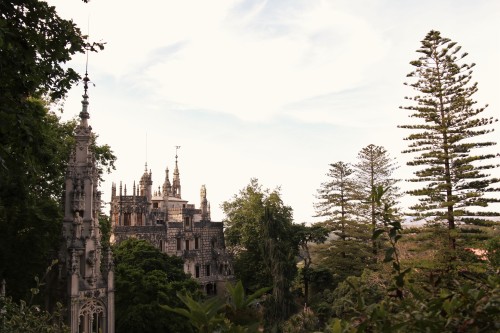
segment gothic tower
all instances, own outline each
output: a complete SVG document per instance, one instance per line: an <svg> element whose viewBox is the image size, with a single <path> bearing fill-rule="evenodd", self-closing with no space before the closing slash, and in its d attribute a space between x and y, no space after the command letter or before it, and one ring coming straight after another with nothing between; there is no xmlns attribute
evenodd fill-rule
<svg viewBox="0 0 500 333"><path fill-rule="evenodd" d="M91 150L92 130L88 123L89 116L88 109L88 77L85 73L84 84L84 92L79 124L75 130L75 137L76 145L70 157L66 173L64 200L64 215L62 235L63 239L59 255L60 263L60 278L66 286L64 302L68 310L68 322L71 333L93 332L114 333L114 283L113 268L111 252L102 253L101 236L98 219L101 205L100 193L98 189L99 178L94 155Z"/></svg>

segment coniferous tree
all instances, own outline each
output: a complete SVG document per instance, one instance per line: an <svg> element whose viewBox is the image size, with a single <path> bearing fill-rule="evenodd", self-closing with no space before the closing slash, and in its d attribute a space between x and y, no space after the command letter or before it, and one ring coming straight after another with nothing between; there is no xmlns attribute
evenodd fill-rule
<svg viewBox="0 0 500 333"><path fill-rule="evenodd" d="M327 175L330 179L326 182L322 183L317 196L320 201L315 204L317 216L327 218L324 222L340 239L345 240L350 237L348 230L350 223L355 220L355 213L359 196L355 182L353 178L354 172L350 164L340 161L329 165L330 169Z"/></svg>
<svg viewBox="0 0 500 333"><path fill-rule="evenodd" d="M366 224L358 222L356 210L359 206L359 194L354 177L355 173L351 165L342 161L331 164L328 174L329 180L321 184L317 197L320 201L315 204L317 216L326 217L323 223L333 235L333 239L326 243L317 246L316 251L317 258L316 262L321 262L321 266L326 267L334 274L334 282L338 283L350 275L359 275L371 260L369 241L371 235Z"/></svg>
<svg viewBox="0 0 500 333"><path fill-rule="evenodd" d="M497 119L480 117L486 106L477 108L473 96L478 90L477 83L472 83L472 69L475 64L467 64L462 61L467 53L460 54L461 47L447 38L442 37L438 31L430 31L422 42L419 59L409 63L416 68L407 76L414 80L410 85L418 94L413 97L405 97L411 104L400 108L411 111L411 116L416 122L398 127L415 131L405 139L409 141L409 149L402 152L415 154L414 159L406 164L419 168L414 172L415 177L409 181L423 183L420 188L409 191L409 194L419 197L419 203L411 207L416 216L423 218L434 218L438 221L446 221L449 231L449 247L454 250L456 246L455 227L458 220L465 222L474 222L478 214L469 209L474 206L484 207L499 200L485 196L486 192L497 190L490 186L499 180L491 177L487 172L496 166L486 161L495 157L494 153L476 153L476 149L494 146L496 142L484 141L478 138L489 133L494 129L487 128Z"/></svg>
<svg viewBox="0 0 500 333"><path fill-rule="evenodd" d="M393 178L393 171L397 168L396 164L384 147L371 144L361 149L357 156L358 162L354 166L357 180L356 181L360 195L361 203L357 211L360 219L365 220L370 224L373 231L381 221L381 210L375 201L372 193L373 189L382 186L386 191L386 199L391 201L393 204L397 203L398 189L396 186L397 180ZM373 253L377 253L376 241L372 240Z"/></svg>

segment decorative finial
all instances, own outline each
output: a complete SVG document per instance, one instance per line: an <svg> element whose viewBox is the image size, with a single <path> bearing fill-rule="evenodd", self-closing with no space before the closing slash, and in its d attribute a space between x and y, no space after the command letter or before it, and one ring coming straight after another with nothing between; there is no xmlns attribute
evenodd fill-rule
<svg viewBox="0 0 500 333"><path fill-rule="evenodd" d="M95 87L95 83L91 82L88 76L88 66L89 50L90 46L86 46L86 62L85 75L83 79L82 80L84 87L84 94L81 96L83 97L82 104L82 110L79 115L81 120L81 124L85 126L85 127L88 126L87 120L90 118L88 111L88 104L89 106L88 97L88 84L89 82L93 84Z"/></svg>
<svg viewBox="0 0 500 333"><path fill-rule="evenodd" d="M175 154L176 162L177 163L178 154L177 153L179 148L180 150L181 146L175 146L176 150L176 156Z"/></svg>

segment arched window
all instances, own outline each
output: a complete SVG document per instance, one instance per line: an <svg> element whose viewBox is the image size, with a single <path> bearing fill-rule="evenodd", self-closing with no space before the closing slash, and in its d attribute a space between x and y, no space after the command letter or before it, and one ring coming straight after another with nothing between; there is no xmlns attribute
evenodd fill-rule
<svg viewBox="0 0 500 333"><path fill-rule="evenodd" d="M105 310L104 306L101 302L94 300L90 300L82 306L79 312L79 326L78 333L95 332L105 332Z"/></svg>

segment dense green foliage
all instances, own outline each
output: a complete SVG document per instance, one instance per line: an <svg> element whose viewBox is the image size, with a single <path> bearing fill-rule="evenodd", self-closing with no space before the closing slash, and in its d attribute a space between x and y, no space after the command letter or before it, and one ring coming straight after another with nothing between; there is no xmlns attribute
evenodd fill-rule
<svg viewBox="0 0 500 333"><path fill-rule="evenodd" d="M263 189L256 179L251 179L250 183L229 201L223 203L222 208L226 216L224 220L225 228L225 236L227 247L235 253L235 260L234 264L237 277L241 279L246 288L254 290L272 285L272 276L266 259L262 236L267 225L264 221L266 208L273 209L274 215L279 219L281 224L276 232L288 232L292 224L292 208L282 203L278 190L271 191ZM293 246L290 251L294 251Z"/></svg>
<svg viewBox="0 0 500 333"><path fill-rule="evenodd" d="M188 319L191 325L195 328L196 332L205 333L219 332L222 333L250 333L259 332L259 328L261 324L262 318L258 310L253 306L261 301L261 296L267 292L270 288L262 288L249 295L246 294L241 281L238 281L235 285L227 284L227 293L225 298L215 297L203 300L195 300L189 295L178 293L178 298L183 302L185 307L180 307L174 308L165 304L163 308L167 310L181 315Z"/></svg>
<svg viewBox="0 0 500 333"><path fill-rule="evenodd" d="M63 322L63 311L62 304L57 303L55 309L50 313L37 304L35 304L35 299L53 267L55 266L56 262L55 260L47 270L42 280L35 276L36 286L30 289L30 296L29 300L13 301L11 297L4 297L0 295L0 332L5 333L16 333L20 332L27 333L69 333L69 328Z"/></svg>
<svg viewBox="0 0 500 333"><path fill-rule="evenodd" d="M489 141L480 141L480 137L492 131L490 126L497 119L480 117L486 107L476 108L473 96L478 90L477 83L471 83L472 68L476 65L463 63L467 53L460 54L461 47L447 38L441 36L440 32L432 30L421 43L419 59L411 62L415 69L407 76L414 79L410 85L418 94L413 97L407 97L411 104L402 108L411 111L411 118L416 119L412 124L399 126L414 131L405 139L409 141L409 148L403 152L415 154L413 160L407 164L418 168L412 181L424 183L420 188L410 191L409 194L419 197L419 203L412 207L416 216L435 218L437 222L446 221L449 229L453 230L458 222L476 222L476 212L471 207L484 207L493 202L498 202L497 198L484 195L496 189L489 186L500 181L490 176L487 171L497 166L486 161L496 157L495 152L480 154L476 152L479 148L491 147L497 143ZM450 231L450 248L455 249L455 235Z"/></svg>
<svg viewBox="0 0 500 333"><path fill-rule="evenodd" d="M291 211L283 210L283 206L281 200L266 202L265 212L262 221L263 226L262 239L262 245L263 259L272 277L272 296L268 300L266 308L266 319L268 327L277 326L291 315L293 306L293 298L291 293L291 289L293 278L297 273L296 255L298 255L297 248L297 243L294 238L294 230L292 223Z"/></svg>
<svg viewBox="0 0 500 333"><path fill-rule="evenodd" d="M293 302L290 287L297 273L296 258L299 252L299 240L295 235L295 228L292 222L292 208L283 204L278 190L271 191L263 190L256 179L252 179L249 185L231 200L223 203L222 207L226 215L224 222L226 226L225 234L228 248L235 253L234 265L236 275L250 291L254 291L261 288L272 286L272 296L266 302L266 319L268 325L280 326L281 322L291 313Z"/></svg>
<svg viewBox="0 0 500 333"><path fill-rule="evenodd" d="M7 279L8 293L16 299L26 296L24 293L28 290L33 276L41 274L49 264L57 249L62 220L59 199L61 195L66 162L69 155L72 142L71 135L72 127L67 124L60 124L57 117L46 112L43 102L31 99L30 106L31 117L25 116L24 124L29 127L30 136L30 145L19 146L15 142L16 138L8 137L2 144L6 143L11 154L4 161L4 168L0 170L0 277ZM14 142L9 143L11 138Z"/></svg>
<svg viewBox="0 0 500 333"><path fill-rule="evenodd" d="M175 294L179 292L187 292L194 293L198 291L199 287L197 282L183 272L183 261L180 257L170 256L161 252L145 240L129 239L113 247L115 262L115 290L116 332L125 332L129 333L138 332L190 332L190 325L184 318L162 309L161 305L166 304L173 306L178 306L182 304Z"/></svg>
<svg viewBox="0 0 500 333"><path fill-rule="evenodd" d="M2 310L2 314L0 317L0 332L5 333L16 333L20 332L29 333L68 333L70 329L62 324L62 309L59 308L57 311L52 314L40 308L40 305L31 305L22 300L18 302L15 302L10 298L0 298L0 307Z"/></svg>
<svg viewBox="0 0 500 333"><path fill-rule="evenodd" d="M384 206L384 228L378 229L373 234L374 238L386 233L391 245L386 252L384 261L391 266L390 277L383 279L383 274L371 273L371 280L355 277L348 278L337 290L339 296L335 302L336 314L337 318L332 321L329 331L334 333L351 332L497 332L500 328L500 268L494 259L482 263L483 274L479 274L473 269L469 269L465 266L458 271L447 271L445 276L430 274L427 280L415 280L419 273L413 274L410 267L403 269L398 243L402 236L401 224L392 218L390 205L381 201L384 190L377 189L377 201ZM500 249L496 240L488 249L488 258L493 258ZM377 278L380 283L374 283L373 277Z"/></svg>
<svg viewBox="0 0 500 333"><path fill-rule="evenodd" d="M252 179L250 184L231 200L224 202L221 206L226 216L223 221L225 226L225 240L229 250L233 251L235 255L235 260L233 264L238 278L242 280L245 287L254 290L270 285L271 277L265 268L260 249L261 240L259 236L261 231L260 219L264 212L263 200L266 194L258 183L257 179Z"/></svg>

